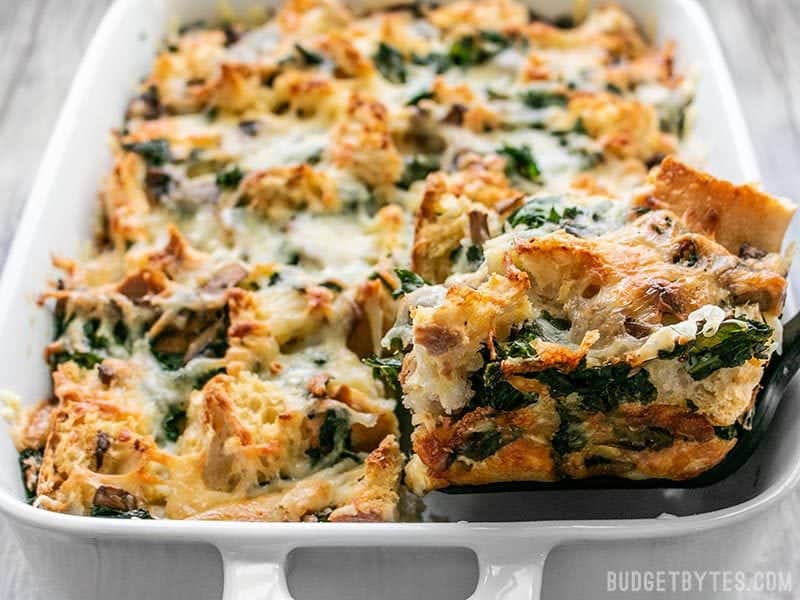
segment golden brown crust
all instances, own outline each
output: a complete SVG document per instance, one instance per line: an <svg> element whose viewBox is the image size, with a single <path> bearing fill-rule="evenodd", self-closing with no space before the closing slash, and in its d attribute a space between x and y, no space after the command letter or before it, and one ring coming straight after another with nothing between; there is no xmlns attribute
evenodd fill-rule
<svg viewBox="0 0 800 600"><path fill-rule="evenodd" d="M672 157L667 157L653 176L653 197L645 200L646 204L667 208L681 216L689 229L711 237L737 256L745 245L755 247L767 252L780 252L784 234L794 212L794 207L786 202L766 194L751 185L735 185L694 169Z"/></svg>

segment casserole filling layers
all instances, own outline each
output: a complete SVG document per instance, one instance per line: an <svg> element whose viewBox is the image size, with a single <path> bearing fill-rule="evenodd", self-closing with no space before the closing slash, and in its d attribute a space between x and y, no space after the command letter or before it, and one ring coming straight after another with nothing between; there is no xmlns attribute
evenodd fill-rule
<svg viewBox="0 0 800 600"><path fill-rule="evenodd" d="M406 483L417 493L451 485L530 480L541 481L607 475L629 478L689 479L718 464L733 447L742 428L746 428L765 363L778 344L788 261L779 254L782 236L794 209L750 186L734 186L694 170L669 157L652 174L650 184L630 201L589 194L537 195L520 198L511 211L490 216L503 223L501 234L483 243L484 261L474 273L449 275L441 285L422 285L405 296L400 319L385 337L385 345L400 350L403 399L414 416L413 455L406 470ZM415 248L425 244L425 230L418 227Z"/></svg>
<svg viewBox="0 0 800 600"><path fill-rule="evenodd" d="M777 252L791 209L752 188L721 183L667 156L678 152L692 117L692 82L674 69L674 46L647 44L631 18L615 5L548 23L514 0L483 0L356 14L332 0L291 0L256 22L190 23L168 36L112 138L113 164L100 190L100 208L92 247L77 259L55 258L62 275L40 297L55 319L54 338L44 354L52 370L53 395L19 417L14 433L26 489L35 505L49 510L118 518L181 518L283 521L371 521L396 519L403 465L395 406L401 400L414 413L413 449L404 480L415 493L452 484L613 474L628 477L691 477L717 463L734 444L765 362L777 342L787 263Z"/></svg>

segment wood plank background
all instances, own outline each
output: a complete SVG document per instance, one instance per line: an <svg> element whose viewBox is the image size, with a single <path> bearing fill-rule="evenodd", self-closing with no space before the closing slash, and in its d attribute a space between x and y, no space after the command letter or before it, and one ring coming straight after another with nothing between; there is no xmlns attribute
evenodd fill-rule
<svg viewBox="0 0 800 600"><path fill-rule="evenodd" d="M0 218L0 268L3 262L42 152L82 54L110 0L3 0L0 4ZM716 27L733 75L757 153L765 189L800 201L800 26L800 0L701 0ZM758 569L791 571L795 594L725 594L724 598L800 597L800 491L765 515L722 534L709 534L675 542L632 543L558 550L548 563L544 589L544 598L598 598L606 580L599 577L606 569L647 568L741 569L749 574ZM62 591L76 587L93 590L93 598L197 598L198 585L165 588L171 569L169 552L150 549L150 565L156 553L158 568L143 578L130 575L147 559L133 547L124 564L76 574L76 581L61 583ZM30 600L55 597L42 589L40 574L25 562L5 522L0 516L0 600ZM212 569L203 597L219 597L218 569ZM593 564L591 576L574 577L576 561Z"/></svg>

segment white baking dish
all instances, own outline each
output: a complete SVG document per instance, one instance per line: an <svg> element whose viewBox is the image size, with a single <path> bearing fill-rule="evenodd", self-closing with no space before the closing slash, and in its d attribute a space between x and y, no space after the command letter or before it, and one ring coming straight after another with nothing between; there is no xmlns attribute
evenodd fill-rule
<svg viewBox="0 0 800 600"><path fill-rule="evenodd" d="M800 478L800 404L784 400L766 441L744 468L723 482L702 489L596 490L542 491L515 495L445 496L436 492L428 497L428 515L445 516L450 522L383 524L264 524L167 521L122 521L68 516L35 509L24 503L15 450L5 435L0 435L0 510L7 515L28 556L37 556L39 572L69 568L70 560L62 555L50 566L40 561L59 556L52 548L70 548L99 542L121 550L140 542L211 544L219 549L224 560L225 598L289 598L283 571L287 555L294 548L308 546L387 546L466 547L475 551L481 572L474 598L537 599L545 557L554 546L572 541L669 537L727 526L762 510L782 497ZM117 126L135 84L149 69L154 51L168 23L214 16L218 0L118 0L106 15L83 61L43 160L0 283L0 387L11 389L31 404L50 392L48 372L40 353L50 337L50 318L32 302L51 271L50 254L78 255L89 235L97 184L111 163L106 142L109 128ZM648 29L655 27L657 37L677 40L680 68L698 67L697 118L694 134L707 150L706 168L717 175L737 181L758 179L757 167L737 101L710 23L694 0L619 0ZM532 0L537 11L550 15L571 11L572 0ZM655 518L665 512L676 518Z"/></svg>

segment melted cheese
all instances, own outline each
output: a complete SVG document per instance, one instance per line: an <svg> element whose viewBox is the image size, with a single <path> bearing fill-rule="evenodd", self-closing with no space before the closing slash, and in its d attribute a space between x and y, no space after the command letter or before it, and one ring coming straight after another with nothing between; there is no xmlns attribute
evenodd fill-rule
<svg viewBox="0 0 800 600"><path fill-rule="evenodd" d="M719 264L703 278L708 305L639 339L616 330L628 288L673 267L654 218L629 228L634 205L647 195L647 169L665 153L678 151L692 96L692 81L672 71L671 46L648 47L630 18L613 5L593 11L579 26L564 30L531 19L526 8L514 0L461 1L420 14L401 9L355 16L335 0L287 1L273 17L252 26L190 27L171 36L128 109L124 129L113 138L114 166L103 186L97 249L79 262L58 258L64 280L41 298L58 316L60 329L46 353L54 369L56 406L25 416L30 432L19 440L39 440L51 409L59 415L49 428L38 492L42 508L87 514L98 501L133 504L169 518L301 520L373 520L394 518L401 461L395 440L394 401L361 358L383 338L383 347L407 351L402 376L405 398L420 428L436 429L443 414L461 412L474 393L470 376L483 365L486 348L526 322L552 312L576 324L551 347L536 346L541 353L598 365L623 356L648 370L666 404L684 402L680 390L691 387L701 409L717 416L711 381L691 382L659 353L713 331L723 319L710 279L724 280L732 298L768 289L771 299L780 296L781 278L766 266L743 264L715 249ZM506 451L509 463L528 465L527 477L555 477L549 444L558 424L554 401L543 393L543 401L512 425L519 435ZM736 372L719 424L739 416L750 381L760 372L757 361ZM462 454L453 463L483 483L508 470L503 457L490 464ZM410 265L438 284L405 290L395 269ZM546 203L546 218L511 224L510 215L528 201ZM443 485L416 457L408 475L429 482L414 489ZM630 254L642 259L619 277L614 271ZM490 435L496 422L484 418L471 432ZM607 302L592 301L593 286L610 290ZM772 318L777 307L741 313Z"/></svg>

